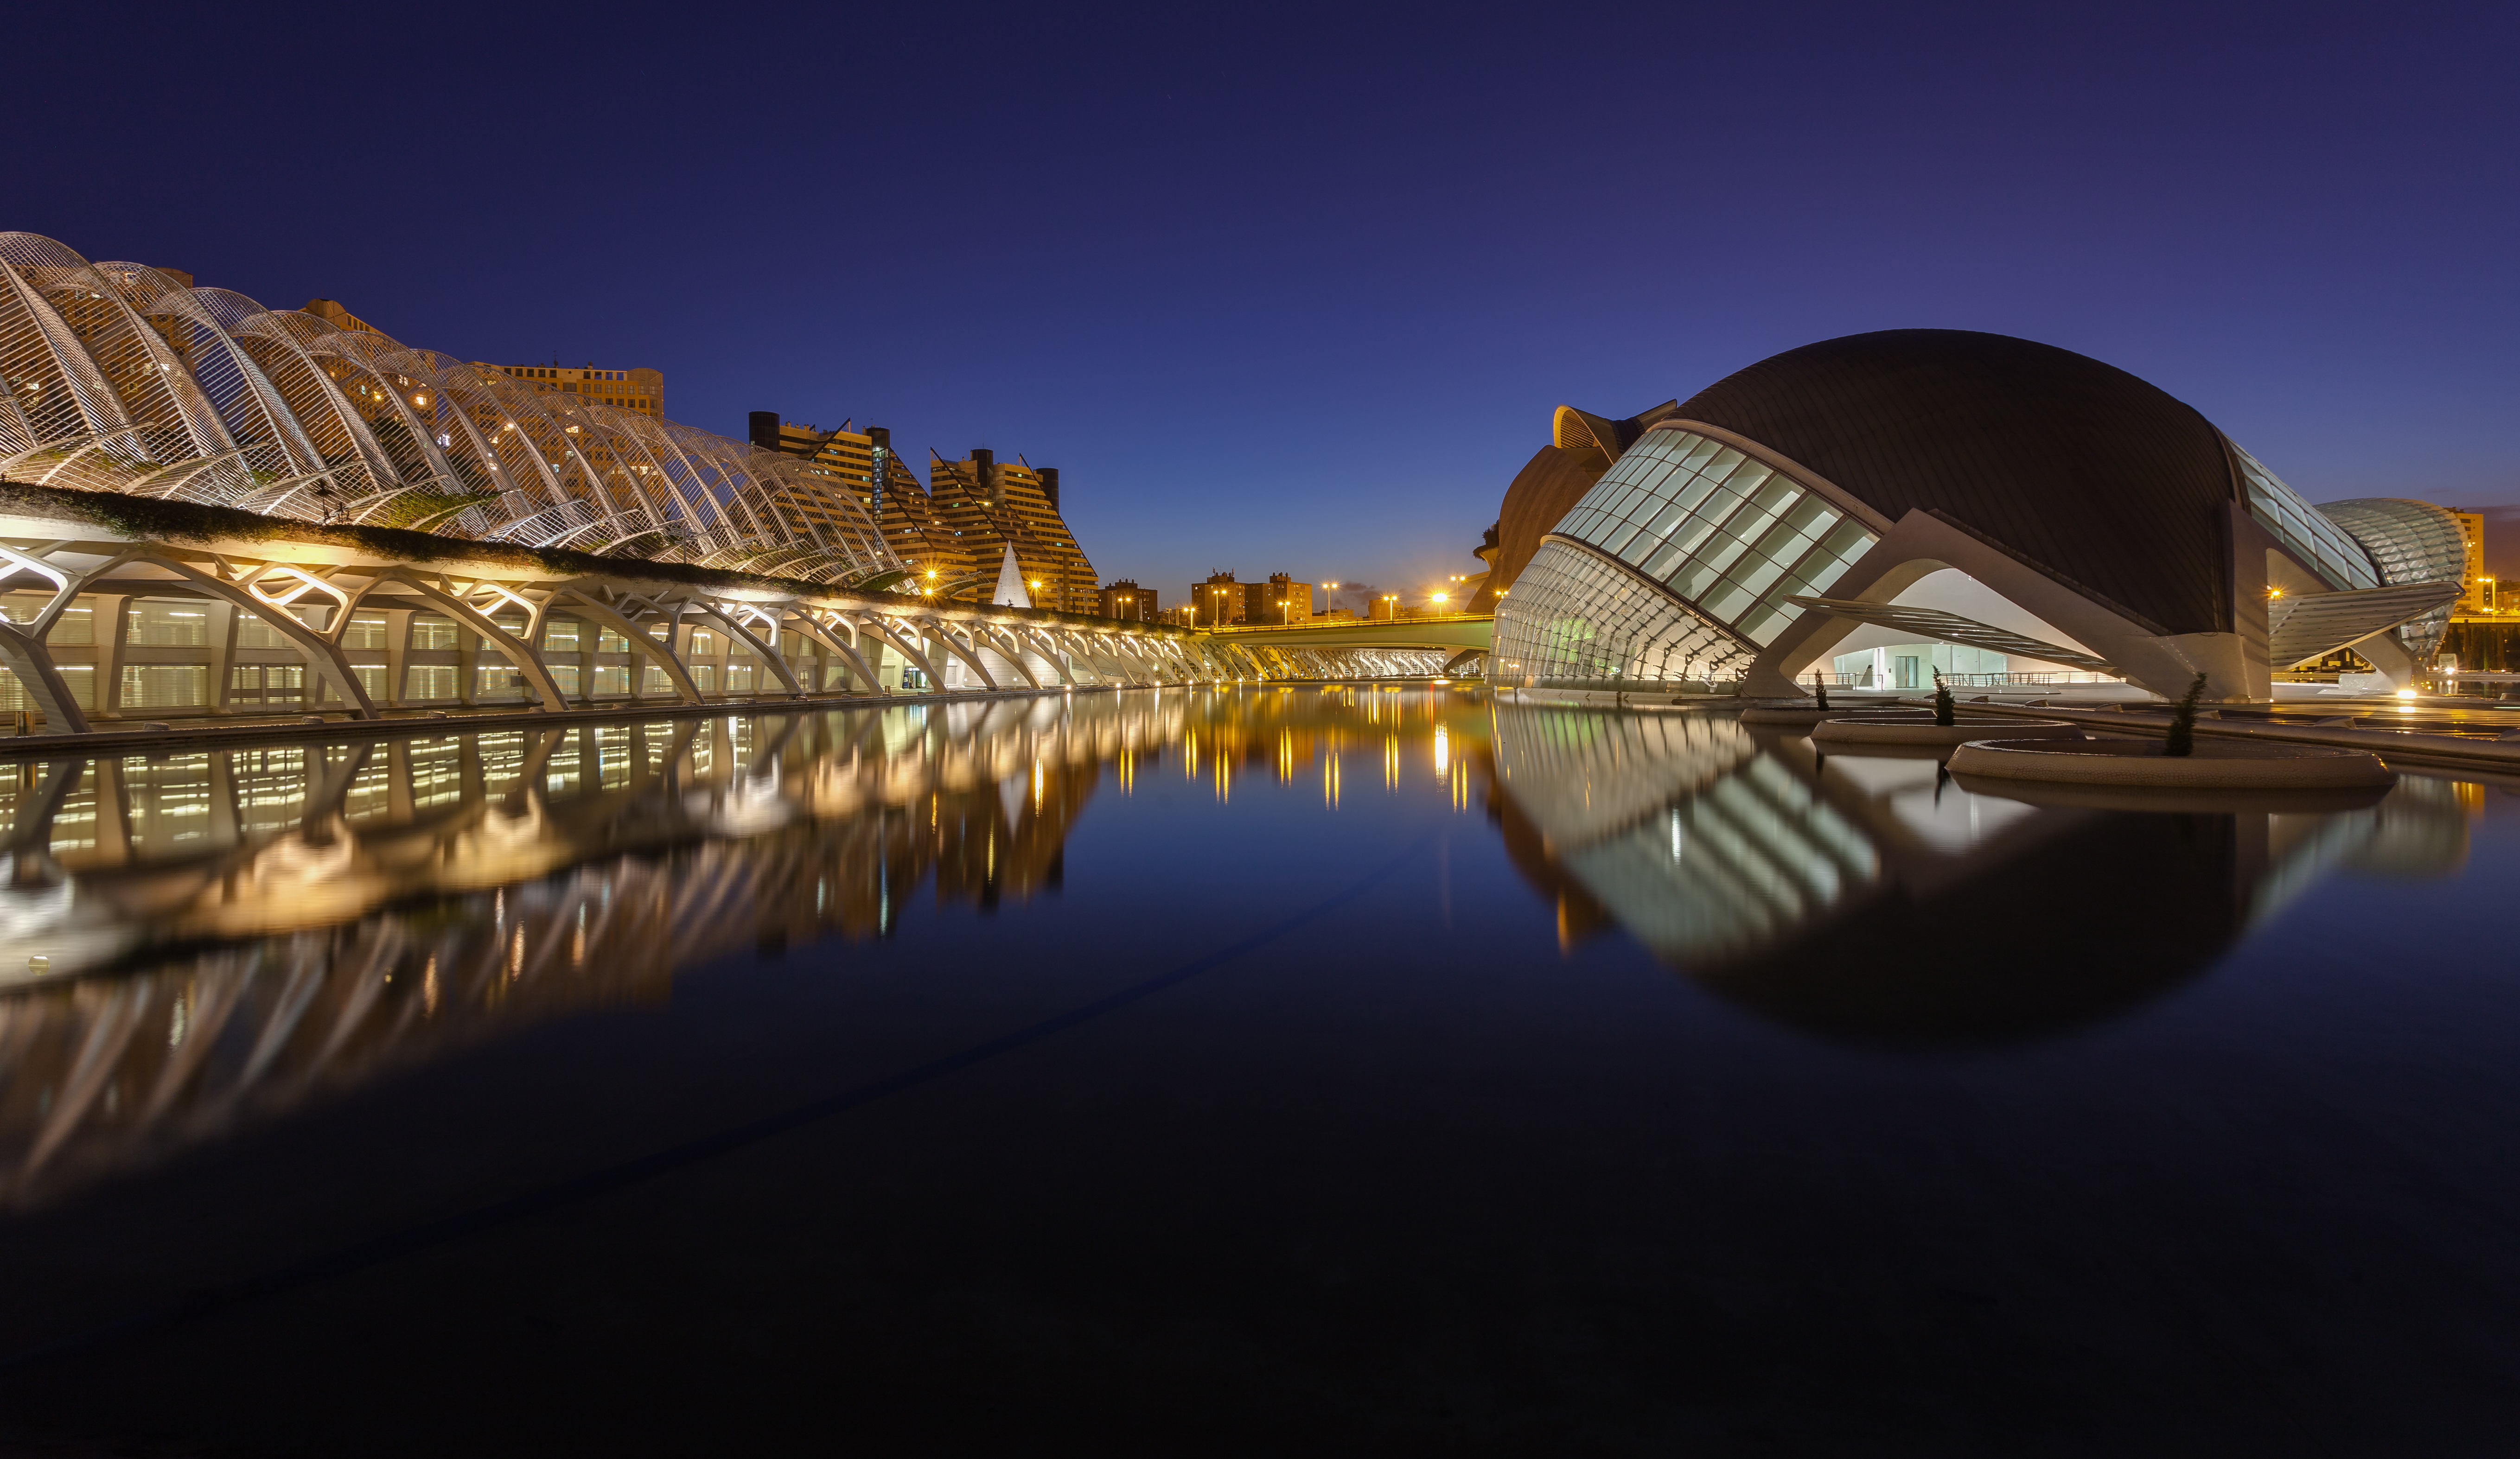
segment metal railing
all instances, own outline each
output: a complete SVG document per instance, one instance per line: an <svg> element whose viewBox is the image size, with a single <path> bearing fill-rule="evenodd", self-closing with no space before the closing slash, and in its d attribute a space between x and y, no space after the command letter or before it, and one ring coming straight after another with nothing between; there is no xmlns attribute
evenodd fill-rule
<svg viewBox="0 0 2520 1459"><path fill-rule="evenodd" d="M1229 634L1247 632L1282 632L1290 630L1355 628L1386 623L1422 624L1491 621L1494 615L1474 613L1451 614L1421 614L1410 613L1397 618L1350 618L1330 619L1319 617L1287 623L1248 622L1202 628L1198 632Z"/></svg>

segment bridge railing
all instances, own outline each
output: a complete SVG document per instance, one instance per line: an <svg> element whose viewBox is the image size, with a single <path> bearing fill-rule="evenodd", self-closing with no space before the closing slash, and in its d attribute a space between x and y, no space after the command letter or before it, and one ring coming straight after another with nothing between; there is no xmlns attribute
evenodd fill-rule
<svg viewBox="0 0 2520 1459"><path fill-rule="evenodd" d="M1314 619L1289 623L1275 624L1264 622L1236 624L1197 630L1201 632L1228 635L1242 633L1282 633L1290 631L1370 628L1378 625L1419 625L1493 621L1494 614L1465 613L1462 614L1412 614L1395 619L1372 618Z"/></svg>

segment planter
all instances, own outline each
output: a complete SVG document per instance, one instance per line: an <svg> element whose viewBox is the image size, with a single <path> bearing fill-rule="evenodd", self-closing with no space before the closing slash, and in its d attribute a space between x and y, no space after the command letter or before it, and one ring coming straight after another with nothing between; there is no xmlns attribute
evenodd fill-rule
<svg viewBox="0 0 2520 1459"><path fill-rule="evenodd" d="M1949 762L1953 774L1982 780L2106 788L2251 791L2354 791L2389 787L2398 777L2377 755L2364 751L2307 745L2219 740L2198 744L2189 757L2165 756L2161 741L2145 739L2092 739L2070 742L2015 736L1963 743Z"/></svg>
<svg viewBox="0 0 2520 1459"><path fill-rule="evenodd" d="M2082 727L2064 722L2027 720L1959 718L1954 726L1936 726L1928 714L1912 717L1839 717L1819 722L1810 732L1816 746L1881 745L1950 747L2002 735L2011 739L2081 739Z"/></svg>

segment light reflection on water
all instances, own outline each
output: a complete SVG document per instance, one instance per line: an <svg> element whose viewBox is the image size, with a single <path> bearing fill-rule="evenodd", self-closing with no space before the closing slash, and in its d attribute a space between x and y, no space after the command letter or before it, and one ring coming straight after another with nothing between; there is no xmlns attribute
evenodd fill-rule
<svg viewBox="0 0 2520 1459"><path fill-rule="evenodd" d="M0 977L22 985L0 998L0 1198L31 1202L321 1095L562 1013L663 997L678 971L749 950L892 935L913 898L996 910L1058 889L1068 834L1096 793L1177 786L1231 809L1238 782L1319 783L1326 813L1431 774L1456 814L1484 807L1516 869L1546 898L1567 950L1614 926L1734 1003L1830 1037L1895 1044L2017 1040L2099 1019L2195 976L2248 929L2339 866L2431 875L2459 867L2476 787L2414 778L2373 806L2257 805L2194 814L2139 815L1969 793L1927 759L1819 757L1803 737L1747 730L1724 714L1493 706L1476 692L1365 689L1059 695L922 707L635 723L0 767Z"/></svg>

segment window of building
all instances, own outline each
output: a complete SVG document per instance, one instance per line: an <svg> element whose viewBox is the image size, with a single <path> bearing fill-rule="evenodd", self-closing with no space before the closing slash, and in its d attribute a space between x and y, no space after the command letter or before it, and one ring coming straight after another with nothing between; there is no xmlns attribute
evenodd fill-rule
<svg viewBox="0 0 2520 1459"><path fill-rule="evenodd" d="M2379 587L2379 579L2362 548L2345 531L2315 508L2243 449L2229 445L2245 483L2248 511L2340 591Z"/></svg>
<svg viewBox="0 0 2520 1459"><path fill-rule="evenodd" d="M379 649L386 647L387 621L384 613L354 613L339 641L339 646L348 649Z"/></svg>
<svg viewBox="0 0 2520 1459"><path fill-rule="evenodd" d="M197 599L139 599L126 604L126 642L137 645L158 646L201 646L207 642L208 604Z"/></svg>
<svg viewBox="0 0 2520 1459"><path fill-rule="evenodd" d="M46 641L50 644L91 644L95 641L93 606L83 603L75 603L62 612ZM45 599L37 601L22 621L28 621L42 606Z"/></svg>
<svg viewBox="0 0 2520 1459"><path fill-rule="evenodd" d="M265 705L295 706L304 701L305 667L301 664L286 665L236 665L231 668L229 701L232 706L250 708Z"/></svg>
<svg viewBox="0 0 2520 1459"><path fill-rule="evenodd" d="M1823 594L1875 540L1871 532L1790 476L1731 447L1687 431L1651 431L1631 448L1559 524L1558 533L1582 542L1686 602L1688 614L1751 644L1765 646L1800 612L1787 597ZM1540 639L1520 641L1506 661L1527 653L1554 667L1550 677L1593 677L1569 667L1576 659L1617 666L1613 671L1639 676L1644 659L1665 660L1674 649L1689 664L1746 661L1746 653L1709 653L1700 634L1677 623L1663 625L1675 636L1660 649L1625 636L1613 623L1642 625L1659 612L1625 600L1633 591L1610 583L1607 563L1583 564L1555 553L1554 586L1569 592L1598 592L1604 597ZM1500 634L1540 630L1532 616L1545 608L1571 609L1587 606L1573 599L1552 605L1539 600L1553 580L1546 575L1529 589L1520 583L1500 618Z"/></svg>
<svg viewBox="0 0 2520 1459"><path fill-rule="evenodd" d="M631 651L628 641L609 627L599 629L597 640L597 651L603 653L621 653Z"/></svg>
<svg viewBox="0 0 2520 1459"><path fill-rule="evenodd" d="M502 662L497 664L485 663L477 665L474 697L478 700L500 700L520 699L528 696L524 675L513 666Z"/></svg>
<svg viewBox="0 0 2520 1459"><path fill-rule="evenodd" d="M546 650L573 652L580 649L581 626L573 620L556 619L546 622L543 646Z"/></svg>
<svg viewBox="0 0 2520 1459"><path fill-rule="evenodd" d="M458 626L453 620L434 613L421 612L414 615L412 622L410 647L416 650L437 650L454 649L459 646Z"/></svg>
<svg viewBox="0 0 2520 1459"><path fill-rule="evenodd" d="M240 611L237 615L236 644L241 648L292 648L297 646L267 619L254 613Z"/></svg>
<svg viewBox="0 0 2520 1459"><path fill-rule="evenodd" d="M458 667L450 664L433 665L416 664L406 667L405 699L453 699L459 696Z"/></svg>
<svg viewBox="0 0 2520 1459"><path fill-rule="evenodd" d="M197 707L207 703L207 665L127 665L122 668L120 705L123 709L148 709Z"/></svg>
<svg viewBox="0 0 2520 1459"><path fill-rule="evenodd" d="M593 675L593 693L599 696L627 695L630 690L630 670L627 664L603 664L595 667Z"/></svg>

